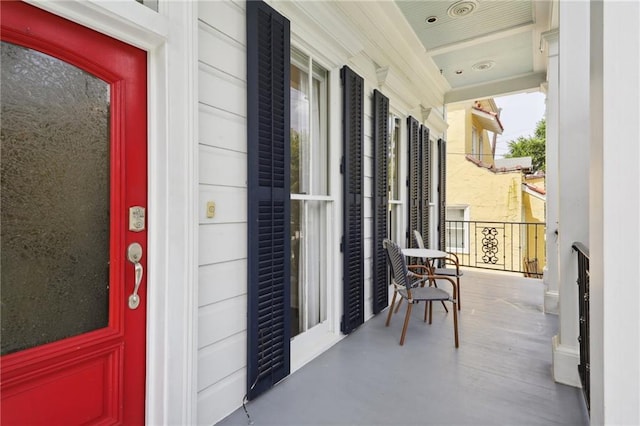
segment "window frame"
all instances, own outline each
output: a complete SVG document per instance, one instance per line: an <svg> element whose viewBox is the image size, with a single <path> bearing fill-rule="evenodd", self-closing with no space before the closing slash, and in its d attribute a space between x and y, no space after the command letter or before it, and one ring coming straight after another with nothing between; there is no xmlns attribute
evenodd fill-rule
<svg viewBox="0 0 640 426"><path fill-rule="evenodd" d="M332 163L334 151L331 146L332 134L332 110L330 102L334 88L334 77L335 71L324 65L314 54L292 42L291 47L291 65L297 67L308 74L309 100L309 140L313 140L314 131L319 131L313 127L313 110L314 94L313 83L316 79L321 80L320 124L321 132L321 142L325 144L324 162L325 172L323 176L326 181L326 193L322 194L314 192L314 182L317 177L313 175L317 168L316 157L311 149L308 164L304 165L309 168L309 193L290 193L290 202L300 202L303 210L308 211L305 207L306 203L324 203L324 209L322 214L326 228L326 238L324 247L320 247L319 260L325 263L318 268L322 273L321 284L325 286L323 290L324 296L320 302L321 315L323 319L318 323L308 328L302 327L299 333L291 336L291 370L295 371L303 365L313 356L318 347L318 342L330 340L335 328L334 278L335 274L333 266L334 253L331 249L334 243L335 225L335 191ZM320 67L324 72L322 77L315 70ZM307 270L303 274L303 283L307 282ZM304 63L297 59L300 57L307 59ZM301 292L297 297L305 297L305 292ZM306 314L303 320L308 325ZM303 219L306 224L306 215ZM308 306L305 300L304 307Z"/></svg>
<svg viewBox="0 0 640 426"><path fill-rule="evenodd" d="M447 219L445 231L446 239L446 251L461 254L470 254L470 240L469 229L470 205L446 205L447 215ZM452 210L462 210L463 213L462 226L453 230L451 226L449 217ZM462 247L454 246L456 247L450 245L449 236L453 232L458 232L462 230Z"/></svg>

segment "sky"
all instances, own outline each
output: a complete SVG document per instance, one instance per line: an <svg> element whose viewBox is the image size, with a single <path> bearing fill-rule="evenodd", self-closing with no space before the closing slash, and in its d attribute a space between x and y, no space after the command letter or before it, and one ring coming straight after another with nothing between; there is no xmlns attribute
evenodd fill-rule
<svg viewBox="0 0 640 426"><path fill-rule="evenodd" d="M504 128L503 134L498 136L496 150L496 158L503 158L504 154L508 152L508 142L522 136L527 137L534 134L535 128L538 121L544 117L545 109L545 95L539 91L532 93L524 93L494 98L497 105L501 109L500 118Z"/></svg>

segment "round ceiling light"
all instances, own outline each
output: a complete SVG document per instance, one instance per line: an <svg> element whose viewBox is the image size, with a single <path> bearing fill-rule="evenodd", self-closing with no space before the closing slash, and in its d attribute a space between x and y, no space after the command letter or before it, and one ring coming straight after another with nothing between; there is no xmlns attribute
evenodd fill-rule
<svg viewBox="0 0 640 426"><path fill-rule="evenodd" d="M485 61L479 62L471 66L474 71L485 71L489 70L495 66L495 62L490 60Z"/></svg>
<svg viewBox="0 0 640 426"><path fill-rule="evenodd" d="M478 4L476 0L462 0L453 4L448 8L447 13L451 18L457 18L467 16L471 14L478 8Z"/></svg>
<svg viewBox="0 0 640 426"><path fill-rule="evenodd" d="M425 21L428 23L435 23L437 21L437 17L435 16L430 16L425 19Z"/></svg>

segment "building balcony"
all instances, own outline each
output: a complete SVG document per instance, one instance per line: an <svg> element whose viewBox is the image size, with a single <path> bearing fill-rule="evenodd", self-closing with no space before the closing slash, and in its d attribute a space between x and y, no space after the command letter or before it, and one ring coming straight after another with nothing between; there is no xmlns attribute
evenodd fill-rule
<svg viewBox="0 0 640 426"><path fill-rule="evenodd" d="M513 274L467 269L461 283L462 309L459 316L460 348L454 348L452 317L439 305L434 305L433 324L422 322L422 309L414 309L404 346L398 345L406 304L393 316L389 327L385 327L386 310L371 319L330 349L288 377L268 392L247 404L251 420L257 425L394 424L516 425L588 424L589 420L581 390L554 382L552 375L552 356L549 344L558 327L558 316L543 314L542 281ZM223 425L246 425L249 420L241 407L218 424Z"/></svg>

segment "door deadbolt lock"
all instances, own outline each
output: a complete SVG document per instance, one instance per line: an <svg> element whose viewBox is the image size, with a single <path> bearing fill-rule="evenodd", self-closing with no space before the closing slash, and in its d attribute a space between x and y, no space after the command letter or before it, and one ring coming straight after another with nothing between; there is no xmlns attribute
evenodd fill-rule
<svg viewBox="0 0 640 426"><path fill-rule="evenodd" d="M134 206L129 208L129 231L138 232L142 232L145 228L145 208L140 206Z"/></svg>

